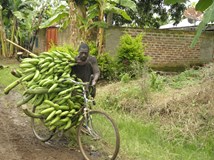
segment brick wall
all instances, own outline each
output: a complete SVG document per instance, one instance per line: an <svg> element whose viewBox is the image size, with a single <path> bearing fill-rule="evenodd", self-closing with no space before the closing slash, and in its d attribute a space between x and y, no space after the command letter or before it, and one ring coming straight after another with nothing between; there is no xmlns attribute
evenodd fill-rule
<svg viewBox="0 0 214 160"><path fill-rule="evenodd" d="M144 54L150 56L152 59L150 63L151 66L160 68L175 67L183 67L196 64L200 64L208 62L213 60L214 48L214 32L209 32L203 33L199 40L194 48L189 48L195 34L195 32L191 31L168 30L146 29L147 30L128 28L111 28L106 31L106 42L105 40L106 51L112 53L110 54L115 54L119 41L120 36L126 32L134 36L135 36L141 33L143 34L143 39L142 43L145 45L145 49Z"/></svg>
<svg viewBox="0 0 214 160"><path fill-rule="evenodd" d="M150 65L153 67L163 68L172 67L183 67L196 64L200 64L209 62L213 61L214 53L214 31L205 32L202 34L199 40L194 48L190 48L190 45L195 35L195 31L173 30L168 30L148 29L142 30L144 29L128 28L113 28L106 29L105 34L105 51L109 52L113 56L115 55L119 42L120 37L126 32L134 36L135 36L141 33L143 34L143 38L142 42L145 46L145 50L144 53L152 58ZM44 29L39 31L38 40L38 45L34 47L34 53L40 53L46 50L46 30ZM72 44L70 38L71 35L69 27L65 30L58 32L58 45L68 44Z"/></svg>

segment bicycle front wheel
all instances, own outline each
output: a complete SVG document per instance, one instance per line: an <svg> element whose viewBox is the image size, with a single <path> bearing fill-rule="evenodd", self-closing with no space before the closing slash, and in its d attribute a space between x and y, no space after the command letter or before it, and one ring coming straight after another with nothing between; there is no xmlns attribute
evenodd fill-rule
<svg viewBox="0 0 214 160"><path fill-rule="evenodd" d="M48 127L45 126L45 121L44 123L45 119L43 118L31 118L31 125L33 132L36 137L37 138L42 141L44 142L49 140L53 137L54 133L54 131L50 131ZM36 106L33 106L32 112L34 113L38 113L40 112L40 108Z"/></svg>
<svg viewBox="0 0 214 160"><path fill-rule="evenodd" d="M80 122L77 132L78 143L80 148L80 150L86 160L115 160L119 151L120 143L119 131L114 122L106 113L98 111L90 111L88 114L87 118L84 117Z"/></svg>

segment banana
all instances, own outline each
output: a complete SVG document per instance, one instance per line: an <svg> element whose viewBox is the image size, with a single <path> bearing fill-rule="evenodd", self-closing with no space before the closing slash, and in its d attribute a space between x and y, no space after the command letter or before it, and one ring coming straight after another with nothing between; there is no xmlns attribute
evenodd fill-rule
<svg viewBox="0 0 214 160"><path fill-rule="evenodd" d="M50 68L54 66L55 64L56 63L52 62L48 65L48 68Z"/></svg>
<svg viewBox="0 0 214 160"><path fill-rule="evenodd" d="M28 75L23 78L22 81L29 81L33 79L31 78L33 78L35 74L33 73L32 73Z"/></svg>
<svg viewBox="0 0 214 160"><path fill-rule="evenodd" d="M23 59L22 63L30 63L34 65L38 64L39 60L40 59L34 58L26 58L24 59Z"/></svg>
<svg viewBox="0 0 214 160"><path fill-rule="evenodd" d="M51 112L46 119L46 122L50 120L55 116L56 112L56 110L55 110L51 111ZM47 110L47 109L46 108L46 110Z"/></svg>
<svg viewBox="0 0 214 160"><path fill-rule="evenodd" d="M44 82L42 86L45 87L43 86L53 85L54 83L54 81L50 79L48 80L45 82Z"/></svg>
<svg viewBox="0 0 214 160"><path fill-rule="evenodd" d="M59 109L64 110L69 110L69 106L64 105L60 105L59 108Z"/></svg>
<svg viewBox="0 0 214 160"><path fill-rule="evenodd" d="M46 68L47 68L47 66L51 63L49 61L45 61L45 63L41 64L40 67L41 69Z"/></svg>
<svg viewBox="0 0 214 160"><path fill-rule="evenodd" d="M37 96L35 100L36 101L31 102L36 106L38 106L42 104L44 97L44 95L40 94L38 95L37 93Z"/></svg>
<svg viewBox="0 0 214 160"><path fill-rule="evenodd" d="M54 54L60 59L64 58L63 54L62 54L57 51L53 51Z"/></svg>
<svg viewBox="0 0 214 160"><path fill-rule="evenodd" d="M21 68L29 68L36 67L30 63L22 63L18 66Z"/></svg>
<svg viewBox="0 0 214 160"><path fill-rule="evenodd" d="M23 71L23 73L26 73L24 74L28 73L32 73L33 71L33 74L36 70L36 67L31 67L33 68L29 68Z"/></svg>
<svg viewBox="0 0 214 160"><path fill-rule="evenodd" d="M70 118L68 117L67 117L60 119L61 122L65 122L69 121Z"/></svg>
<svg viewBox="0 0 214 160"><path fill-rule="evenodd" d="M54 59L50 57L46 57L45 60L45 61L50 62L54 61L52 60Z"/></svg>
<svg viewBox="0 0 214 160"><path fill-rule="evenodd" d="M58 85L59 84L55 83L49 88L48 93L52 92Z"/></svg>
<svg viewBox="0 0 214 160"><path fill-rule="evenodd" d="M50 125L52 125L56 123L56 122L60 120L60 116L58 115L51 121Z"/></svg>
<svg viewBox="0 0 214 160"><path fill-rule="evenodd" d="M46 109L42 111L41 110L41 114L46 114L51 112L55 110L55 108L53 107L51 107Z"/></svg>
<svg viewBox="0 0 214 160"><path fill-rule="evenodd" d="M33 80L35 80L39 77L40 71L38 70L36 70L34 75Z"/></svg>
<svg viewBox="0 0 214 160"><path fill-rule="evenodd" d="M49 130L52 131L57 128L56 127L56 125L55 127L54 125L50 127Z"/></svg>
<svg viewBox="0 0 214 160"><path fill-rule="evenodd" d="M70 128L72 123L71 119L70 118L67 122L66 126L65 126L64 130L66 130Z"/></svg>
<svg viewBox="0 0 214 160"><path fill-rule="evenodd" d="M57 110L55 114L56 114L60 115L62 112L62 110Z"/></svg>
<svg viewBox="0 0 214 160"><path fill-rule="evenodd" d="M60 115L60 117L66 116L69 112L70 111L63 111Z"/></svg>

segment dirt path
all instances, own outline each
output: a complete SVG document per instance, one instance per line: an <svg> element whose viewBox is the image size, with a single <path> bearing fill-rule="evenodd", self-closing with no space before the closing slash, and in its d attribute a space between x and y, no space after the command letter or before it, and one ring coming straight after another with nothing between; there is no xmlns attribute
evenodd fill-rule
<svg viewBox="0 0 214 160"><path fill-rule="evenodd" d="M12 92L6 96L2 93L3 88L0 87L0 160L83 160L81 153L77 150L70 147L68 147L68 142L66 138L62 141L56 138L48 143L44 143L35 138L31 129L30 124L30 118L25 115L20 108L16 108L15 104L22 96L16 92Z"/></svg>

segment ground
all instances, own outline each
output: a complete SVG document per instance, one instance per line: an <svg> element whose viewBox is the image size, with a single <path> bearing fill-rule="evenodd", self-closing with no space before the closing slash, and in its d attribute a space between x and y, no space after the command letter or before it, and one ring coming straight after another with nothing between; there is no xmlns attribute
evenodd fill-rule
<svg viewBox="0 0 214 160"><path fill-rule="evenodd" d="M68 147L66 136L61 139L55 137L52 141L48 143L44 143L35 138L31 129L30 122L30 118L23 113L21 109L16 107L15 105L20 96L17 92L11 92L6 96L0 96L0 124L1 128L0 133L0 160L46 160L79 160L83 159L80 152L75 148ZM4 88L0 88L0 92L1 94Z"/></svg>

